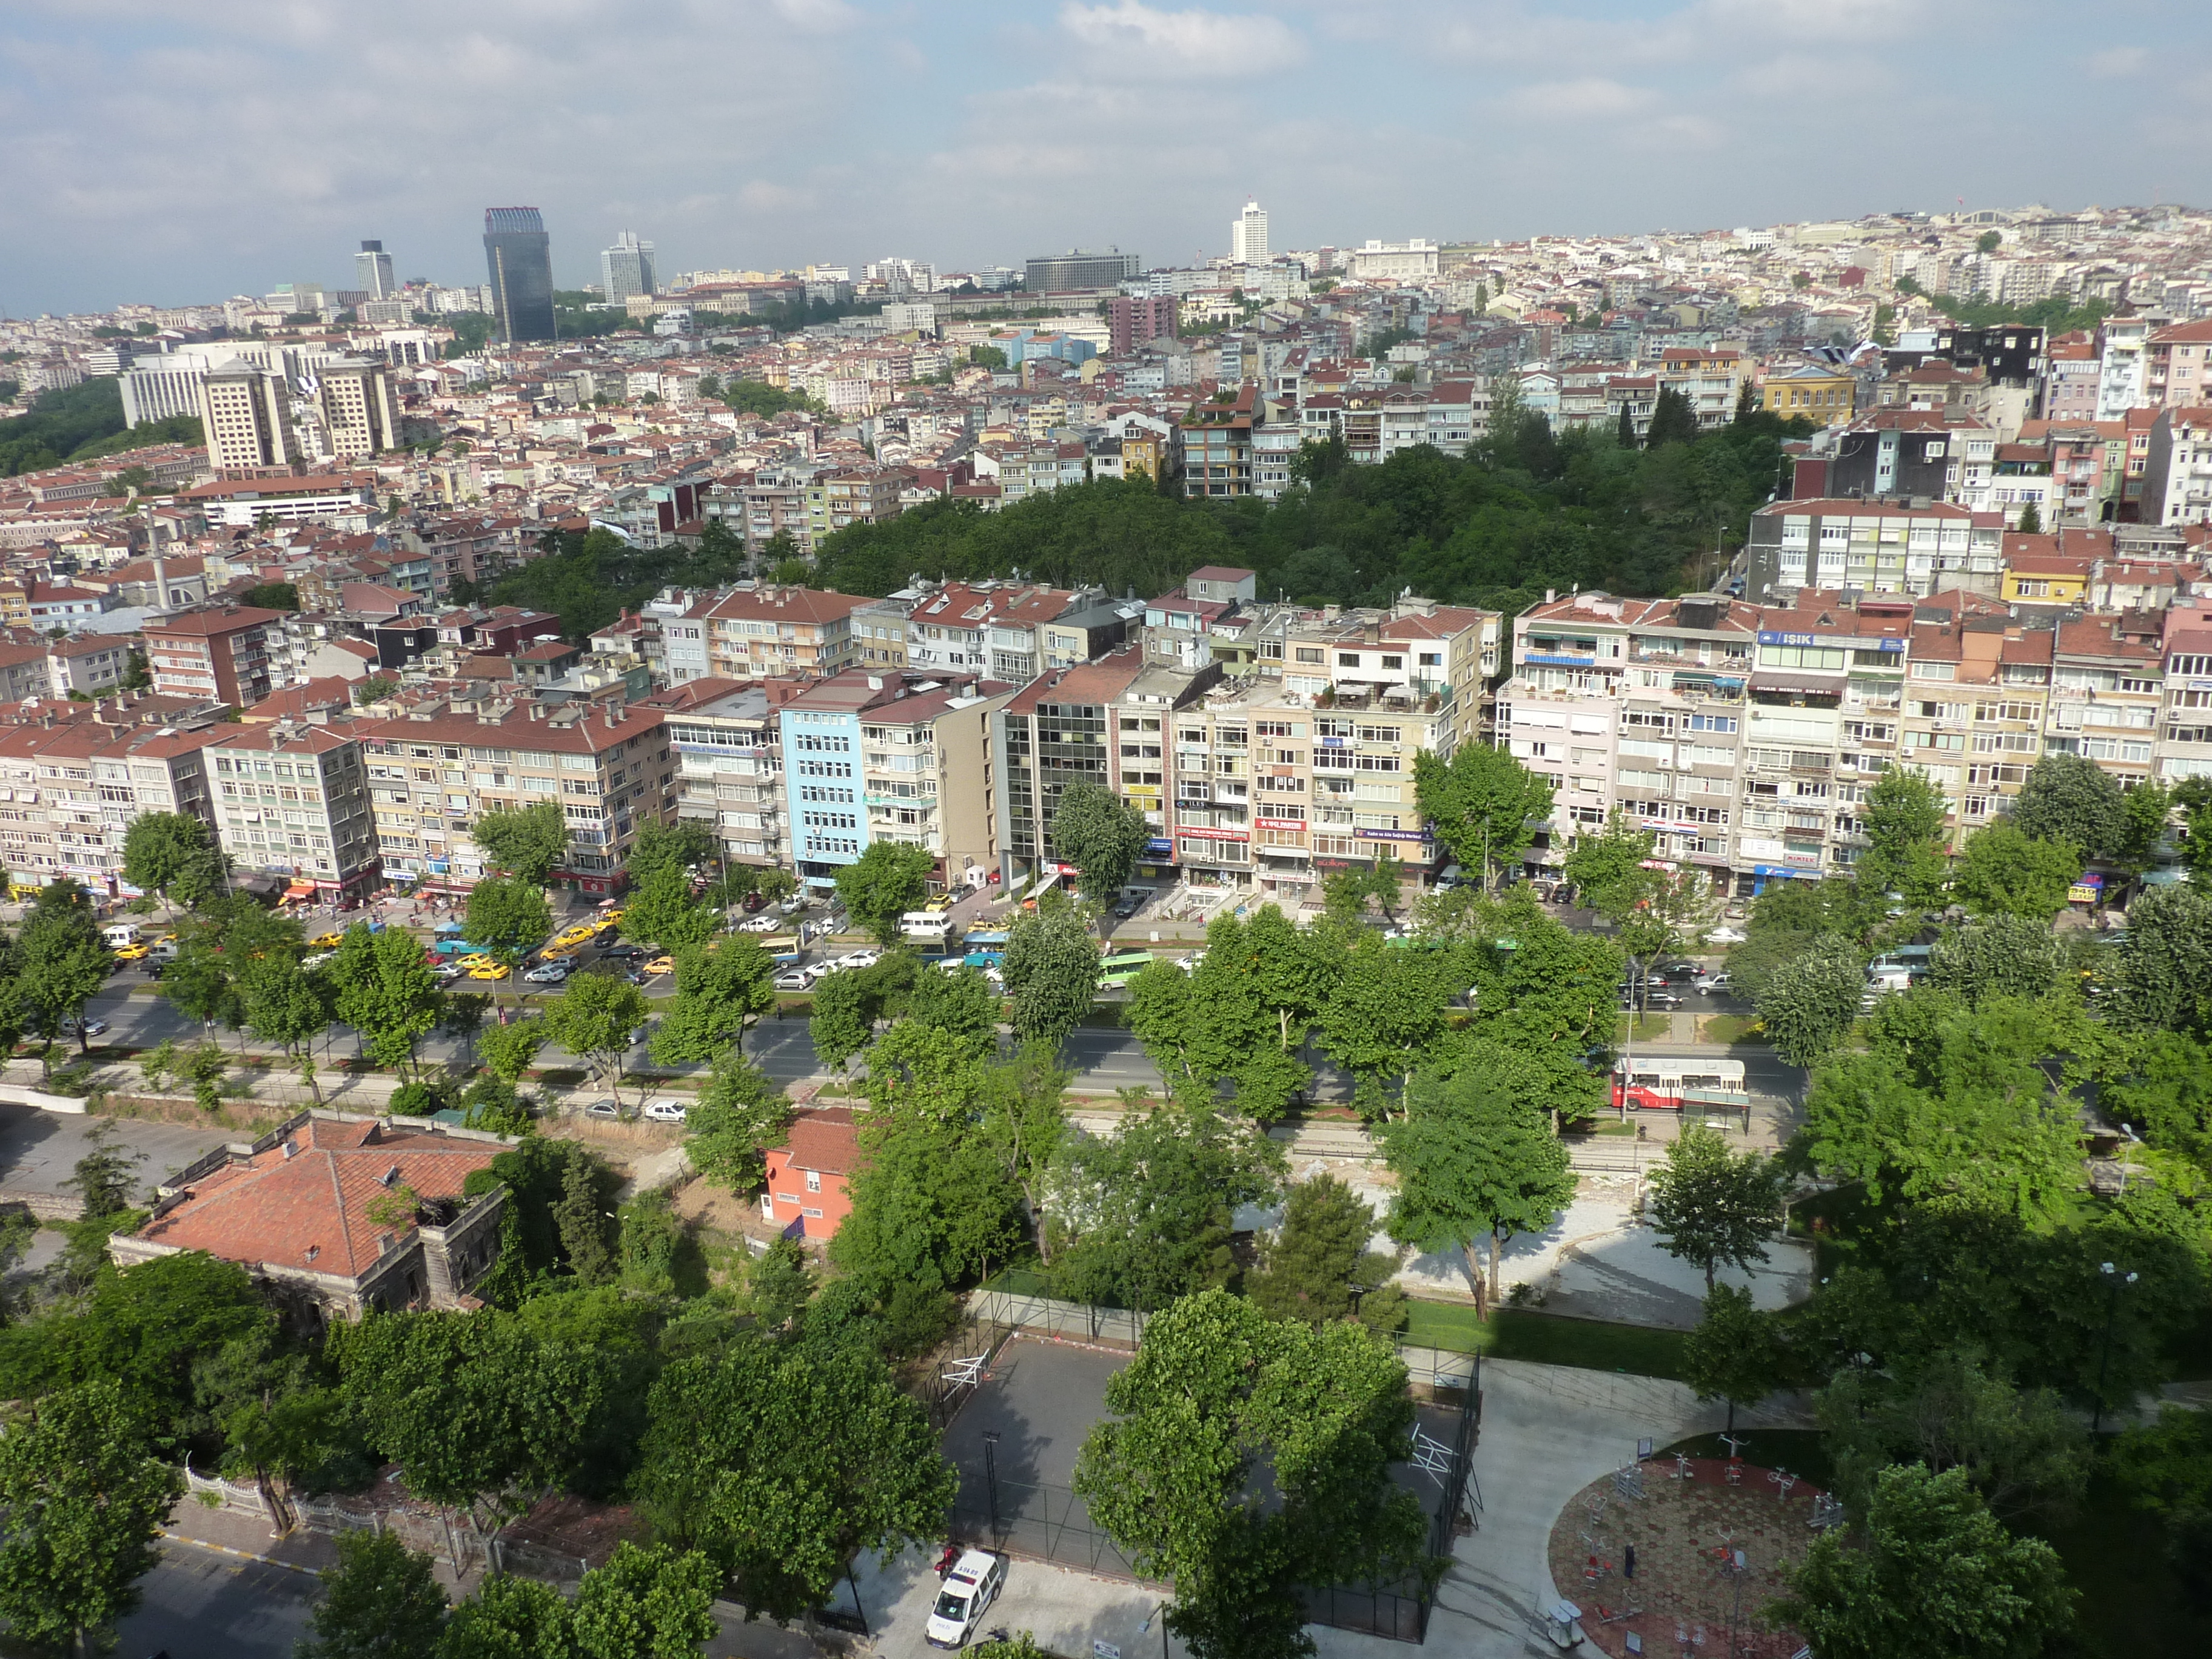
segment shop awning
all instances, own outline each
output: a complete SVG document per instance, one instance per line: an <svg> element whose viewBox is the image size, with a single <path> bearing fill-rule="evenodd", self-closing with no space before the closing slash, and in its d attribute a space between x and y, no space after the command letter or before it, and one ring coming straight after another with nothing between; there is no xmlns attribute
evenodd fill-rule
<svg viewBox="0 0 2212 1659"><path fill-rule="evenodd" d="M287 900L312 897L315 895L317 890L313 883L294 881L286 889L283 896Z"/></svg>
<svg viewBox="0 0 2212 1659"><path fill-rule="evenodd" d="M1774 692L1826 695L1841 697L1845 689L1842 679L1823 676L1760 670L1750 677L1749 689L1753 693Z"/></svg>

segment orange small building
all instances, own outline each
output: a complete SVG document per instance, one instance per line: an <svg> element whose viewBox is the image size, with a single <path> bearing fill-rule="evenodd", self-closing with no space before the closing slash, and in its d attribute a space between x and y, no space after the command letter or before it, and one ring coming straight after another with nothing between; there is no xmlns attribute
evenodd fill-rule
<svg viewBox="0 0 2212 1659"><path fill-rule="evenodd" d="M786 1145L766 1152L767 1184L761 1199L763 1218L811 1240L832 1237L852 1207L848 1188L848 1178L857 1167L860 1152L853 1110L845 1107L829 1107L797 1113L788 1128Z"/></svg>

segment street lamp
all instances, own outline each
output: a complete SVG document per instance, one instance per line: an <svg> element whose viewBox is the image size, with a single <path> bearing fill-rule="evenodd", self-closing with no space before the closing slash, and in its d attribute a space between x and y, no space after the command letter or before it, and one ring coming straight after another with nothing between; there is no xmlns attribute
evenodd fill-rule
<svg viewBox="0 0 2212 1659"><path fill-rule="evenodd" d="M982 1434L986 1463L988 1498L993 1547L996 1548L1000 1541L999 1510L995 1474L995 1447L1000 1437L1000 1431L987 1430Z"/></svg>
<svg viewBox="0 0 2212 1659"><path fill-rule="evenodd" d="M2131 1270L2124 1276L2119 1275L2114 1263L2105 1261L2099 1270L2106 1278L2108 1287L2108 1304L2096 1394L2096 1403L2093 1418L2093 1435L2100 1431L2106 1385L2118 1294L2123 1285L2133 1285L2140 1276Z"/></svg>

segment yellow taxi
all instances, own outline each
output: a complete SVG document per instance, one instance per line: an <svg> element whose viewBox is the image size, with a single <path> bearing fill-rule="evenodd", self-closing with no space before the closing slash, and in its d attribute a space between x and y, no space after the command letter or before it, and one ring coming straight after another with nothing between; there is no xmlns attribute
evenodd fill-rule
<svg viewBox="0 0 2212 1659"><path fill-rule="evenodd" d="M621 917L618 911L601 918L592 925L592 931L595 935L607 933L618 927Z"/></svg>
<svg viewBox="0 0 2212 1659"><path fill-rule="evenodd" d="M599 925L602 926L619 922L627 913L623 908L617 907L603 913L599 919Z"/></svg>
<svg viewBox="0 0 2212 1659"><path fill-rule="evenodd" d="M511 970L505 965L489 961L470 969L470 978L478 981L500 981L509 977Z"/></svg>
<svg viewBox="0 0 2212 1659"><path fill-rule="evenodd" d="M114 953L118 960L127 962L142 960L150 954L150 947L142 943L134 943L119 948Z"/></svg>
<svg viewBox="0 0 2212 1659"><path fill-rule="evenodd" d="M311 946L317 949L335 948L343 944L344 936L343 933L332 930L316 935L310 942Z"/></svg>
<svg viewBox="0 0 2212 1659"><path fill-rule="evenodd" d="M495 958L483 952L471 952L458 958L458 965L465 969L473 969L497 965Z"/></svg>
<svg viewBox="0 0 2212 1659"><path fill-rule="evenodd" d="M923 907L925 912L933 914L941 913L950 909L955 902L954 896L948 894L940 894L929 898Z"/></svg>
<svg viewBox="0 0 2212 1659"><path fill-rule="evenodd" d="M595 929L587 926L571 927L556 937L554 943L557 946L573 946L590 941L595 935Z"/></svg>
<svg viewBox="0 0 2212 1659"><path fill-rule="evenodd" d="M643 971L649 975L673 973L676 964L674 958L669 956L662 956L650 960L643 964Z"/></svg>

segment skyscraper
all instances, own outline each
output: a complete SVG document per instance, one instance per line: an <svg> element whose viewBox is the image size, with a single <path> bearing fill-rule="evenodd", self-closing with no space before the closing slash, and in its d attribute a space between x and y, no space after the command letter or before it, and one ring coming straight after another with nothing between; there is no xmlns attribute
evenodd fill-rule
<svg viewBox="0 0 2212 1659"><path fill-rule="evenodd" d="M1265 263L1269 258L1267 216L1255 199L1249 198L1245 207L1231 228L1231 258L1232 263L1241 264Z"/></svg>
<svg viewBox="0 0 2212 1659"><path fill-rule="evenodd" d="M650 296L656 293L653 243L640 240L634 231L622 230L612 246L604 250L600 255L605 299L611 303L619 303L634 295Z"/></svg>
<svg viewBox="0 0 2212 1659"><path fill-rule="evenodd" d="M372 300L382 300L394 297L398 293L392 257L385 252L380 240L363 240L356 257L356 287Z"/></svg>
<svg viewBox="0 0 2212 1659"><path fill-rule="evenodd" d="M535 206L487 209L484 239L498 338L506 343L551 340L556 336L549 237Z"/></svg>

